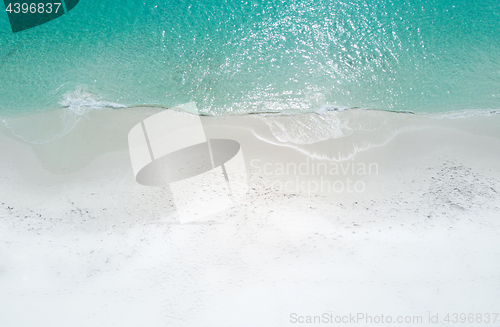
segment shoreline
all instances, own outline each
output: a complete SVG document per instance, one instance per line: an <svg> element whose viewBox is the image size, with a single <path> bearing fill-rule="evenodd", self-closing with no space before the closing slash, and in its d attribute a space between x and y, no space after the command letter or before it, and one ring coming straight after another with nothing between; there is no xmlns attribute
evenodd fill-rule
<svg viewBox="0 0 500 327"><path fill-rule="evenodd" d="M437 168L444 165L469 168L489 178L500 180L500 170L494 165L500 158L493 149L498 148L500 137L500 116L483 117L478 116L461 119L438 119L373 111L353 110L332 113L330 119L313 114L289 117L266 117L255 115L218 118L200 117L206 136L210 139L229 139L237 141L242 148L249 185L262 181L267 189L272 189L278 193L306 196L377 198L387 198L394 194L392 190L414 180L429 187L430 181L421 179L429 175L426 169L436 172ZM3 149L2 170L15 172L6 176L7 181L20 180L25 182L27 187L38 186L29 191L35 193L44 185L79 185L83 179L91 185L100 184L97 179L109 180L106 174L112 173L131 192L142 191L148 188L135 182L128 149L127 136L131 128L145 119L158 113L157 108L141 109L133 111L102 110L89 112L88 119L81 119L69 133L61 138L45 144L26 144L5 128L0 128L0 143ZM328 129L338 127L342 130L342 134L329 138ZM311 133L311 126L319 126L320 133ZM358 192L351 191L356 182ZM41 121L37 116L33 123ZM79 186L74 186L76 193ZM20 195L24 189L19 188Z"/></svg>

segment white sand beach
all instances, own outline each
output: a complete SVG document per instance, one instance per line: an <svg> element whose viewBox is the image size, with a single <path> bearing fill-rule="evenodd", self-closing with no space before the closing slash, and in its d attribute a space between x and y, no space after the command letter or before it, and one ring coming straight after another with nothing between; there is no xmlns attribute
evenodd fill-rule
<svg viewBox="0 0 500 327"><path fill-rule="evenodd" d="M358 325L394 325L400 316L405 326L447 326L446 315L459 314L492 314L500 312L500 115L442 118L376 111L351 110L289 116L251 115L220 118L201 117L208 139L230 139L240 143L249 184L246 196L225 210L186 221L179 218L170 188L143 186L135 181L128 146L128 132L137 124L161 110L153 108L93 110L80 119L69 133L45 144L29 144L16 135L20 132L2 126L0 136L0 326L232 326L283 326L307 324L307 317L321 316L321 325L333 325L335 319L356 316ZM22 126L33 125L32 135L59 120L63 111L21 118ZM380 323L366 321L368 315Z"/></svg>

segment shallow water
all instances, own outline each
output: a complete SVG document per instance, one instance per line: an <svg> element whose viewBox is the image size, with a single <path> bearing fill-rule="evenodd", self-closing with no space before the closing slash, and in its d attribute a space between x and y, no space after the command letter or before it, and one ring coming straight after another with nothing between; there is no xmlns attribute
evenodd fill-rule
<svg viewBox="0 0 500 327"><path fill-rule="evenodd" d="M171 106L194 101L202 113L217 115L256 112L302 112L356 107L422 113L437 113L468 110L500 109L500 3L495 0L486 0L481 2L424 0L412 1L328 1L308 0L274 1L176 1L152 0L145 3L131 0L113 1L109 0L91 1L82 0L71 12L49 23L15 34L10 29L6 13L0 14L0 116L14 116L25 113L69 107L79 112L82 108L119 107L143 104Z"/></svg>

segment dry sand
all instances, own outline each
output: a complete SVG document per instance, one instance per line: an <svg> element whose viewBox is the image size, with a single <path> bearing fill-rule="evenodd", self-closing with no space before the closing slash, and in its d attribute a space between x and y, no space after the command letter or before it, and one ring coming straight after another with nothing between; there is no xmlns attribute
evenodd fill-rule
<svg viewBox="0 0 500 327"><path fill-rule="evenodd" d="M0 326L295 326L294 317L368 315L375 317L422 316L422 322L400 325L449 325L443 320L447 313L498 313L500 300L500 115L454 119L441 119L403 114L357 110L295 116L251 116L202 119L208 137L234 139L241 144L247 168L249 191L243 200L222 212L183 223L178 217L169 187L146 187L135 182L128 151L127 134L134 125L159 111L154 109L102 110L89 112L67 135L44 144L29 144L4 127L0 136ZM36 130L61 115L53 112L52 118L26 117ZM438 324L429 324L429 316L440 315Z"/></svg>

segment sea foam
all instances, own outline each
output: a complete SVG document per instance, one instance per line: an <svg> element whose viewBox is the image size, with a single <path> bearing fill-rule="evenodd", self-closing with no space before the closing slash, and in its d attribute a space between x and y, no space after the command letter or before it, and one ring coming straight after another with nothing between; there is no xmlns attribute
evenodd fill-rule
<svg viewBox="0 0 500 327"><path fill-rule="evenodd" d="M61 138L72 131L82 118L88 120L88 113L92 110L97 110L105 108L110 108L117 109L126 108L126 106L112 102L99 100L96 95L82 88L79 88L73 92L69 92L64 94L60 102L61 108L50 112L43 112L31 114L25 116L12 118L5 118L1 120L7 128L16 136L28 143L33 144L44 144Z"/></svg>

